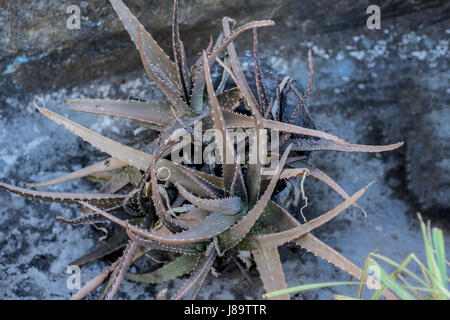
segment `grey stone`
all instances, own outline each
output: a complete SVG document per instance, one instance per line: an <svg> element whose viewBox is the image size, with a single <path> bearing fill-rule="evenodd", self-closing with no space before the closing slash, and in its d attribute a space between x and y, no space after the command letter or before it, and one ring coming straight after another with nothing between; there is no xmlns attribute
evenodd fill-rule
<svg viewBox="0 0 450 320"><path fill-rule="evenodd" d="M45 1L15 1L1 0L0 5L0 25L2 29L0 33L0 94L6 94L36 90L53 89L93 79L136 70L141 67L138 53L109 2L105 0L61 2L57 0ZM217 36L221 29L221 18L226 14L243 23L256 19L271 19L279 10L281 6L276 0L228 1L218 1L202 0L200 1L180 1L180 29L190 57L199 52L208 44L210 35ZM149 1L125 1L130 9L168 52L171 45L171 26L173 2L165 0ZM80 29L69 29L66 24L70 16L66 11L70 5L79 5L82 17Z"/></svg>

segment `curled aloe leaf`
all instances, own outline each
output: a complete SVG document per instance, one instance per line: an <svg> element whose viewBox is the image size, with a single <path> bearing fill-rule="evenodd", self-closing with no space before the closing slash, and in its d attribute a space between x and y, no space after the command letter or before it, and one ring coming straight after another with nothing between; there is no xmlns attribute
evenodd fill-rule
<svg viewBox="0 0 450 320"><path fill-rule="evenodd" d="M242 200L238 197L234 197L219 199L204 199L197 197L191 193L190 193L179 184L175 184L177 188L181 195L194 205L204 210L213 212L217 211L229 215L233 215L241 211L242 207Z"/></svg>

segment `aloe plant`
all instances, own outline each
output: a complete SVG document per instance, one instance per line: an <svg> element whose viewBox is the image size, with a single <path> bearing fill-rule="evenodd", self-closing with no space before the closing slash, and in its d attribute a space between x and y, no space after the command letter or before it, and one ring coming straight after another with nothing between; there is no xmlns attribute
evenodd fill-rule
<svg viewBox="0 0 450 320"><path fill-rule="evenodd" d="M108 223L118 224L122 229L103 245L75 260L72 264L82 265L100 258L112 252L123 249L121 257L82 288L71 298L82 299L105 282L101 297L113 298L124 278L137 282L158 283L190 273L185 283L171 298L176 299L196 297L217 256L243 251L251 251L266 291L287 288L277 247L291 241L360 279L363 274L361 269L310 233L314 230L334 218L350 206L359 207L356 202L368 188L367 186L350 196L333 180L297 153L328 150L347 152L379 152L393 150L401 146L402 142L385 146L354 145L341 138L307 126L299 126L296 120L306 109L305 103L312 89L313 70L311 53L309 57L310 83L305 95L298 94L298 102L288 120L279 117L279 110L283 109L279 88L288 84L281 82L271 102L262 81L261 70L257 57L257 28L274 25L272 20L250 22L232 31L230 18L223 18L223 31L214 45L210 43L192 67L188 69L184 46L178 31L178 3L174 1L172 29L173 60L168 57L121 0L109 0L138 49L147 74L161 89L167 97L166 101L77 99L65 101L72 110L133 119L160 133L159 137L140 150L121 144L69 120L46 108L43 101L36 99L34 104L41 114L61 125L100 150L110 155L108 159L54 180L27 185L37 188L85 177L107 180L97 193L61 193L38 191L0 183L0 187L14 193L37 200L82 205L85 211L80 217L70 220L59 217L60 222L74 225ZM327 184L345 200L341 204L315 219L302 224L272 199L278 180L310 175ZM174 147L173 134L182 128L194 134L193 126L198 120L204 123L203 129L215 129L222 138L214 141L219 147L221 162L210 173L203 167L176 163L171 160L169 154ZM258 157L256 163L241 163L229 134L230 129L253 129L252 142L260 149L260 131L268 130L281 132L281 148L283 155L275 170L268 170ZM253 45L256 93L252 91L238 59L233 40L243 32L251 29L254 35ZM152 249L174 253L174 260L149 274L129 274L128 268ZM223 80L230 76L236 87L223 92L223 82L215 89L210 68L223 69ZM178 195L172 203L160 181ZM235 111L243 103L248 114ZM201 144L208 145L211 140L203 139ZM165 168L170 174L163 177L162 172ZM388 297L393 294L386 290L382 293Z"/></svg>

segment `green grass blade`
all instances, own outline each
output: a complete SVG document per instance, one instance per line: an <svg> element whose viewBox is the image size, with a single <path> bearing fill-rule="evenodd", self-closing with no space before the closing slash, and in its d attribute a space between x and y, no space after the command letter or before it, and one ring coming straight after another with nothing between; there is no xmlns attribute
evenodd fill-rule
<svg viewBox="0 0 450 320"><path fill-rule="evenodd" d="M381 283L385 285L389 289L393 291L400 299L405 300L414 300L416 299L409 291L405 289L403 285L400 284L393 279L394 275L391 276L387 274L385 270L380 267L376 262L372 262L379 268L380 271Z"/></svg>
<svg viewBox="0 0 450 320"><path fill-rule="evenodd" d="M334 295L334 299L337 300L359 300L361 299L353 297L342 295L336 294L338 295Z"/></svg>
<svg viewBox="0 0 450 320"><path fill-rule="evenodd" d="M447 276L447 271L445 253L445 246L444 241L443 234L442 230L437 228L433 228L432 235L433 239L433 243L436 251L437 263L441 277L441 282L444 287L448 287Z"/></svg>
<svg viewBox="0 0 450 320"><path fill-rule="evenodd" d="M419 283L424 286L427 286L427 282L423 280L417 275L406 267L406 264L401 271L402 272L403 272L410 276ZM373 256L388 263L397 268L399 268L401 264L399 264L385 256L377 254L374 253ZM410 254L406 259L410 258L411 259L417 262L417 259L414 254Z"/></svg>
<svg viewBox="0 0 450 320"><path fill-rule="evenodd" d="M359 285L360 283L359 281L355 282L356 281L353 281L349 282L330 282L311 284L301 285L288 288L267 293L262 296L265 298L270 298L281 295L296 293L296 292L327 287L331 287L341 285Z"/></svg>
<svg viewBox="0 0 450 320"><path fill-rule="evenodd" d="M429 222L426 226L420 215L418 215L420 222L424 240L426 256L429 274L431 279L432 287L438 290L442 289L442 285L441 273L438 267L437 262L435 258L434 249L432 244L432 240L430 227ZM446 298L442 294L438 294L439 299Z"/></svg>
<svg viewBox="0 0 450 320"><path fill-rule="evenodd" d="M396 276L401 273L403 273L407 266L413 258L415 254L409 254L399 265L394 262L390 264L395 265L396 269L388 276L394 281L395 281ZM372 299L377 299L381 296L382 290L378 290L372 297ZM389 260L388 258L381 255L375 255L377 256L384 259ZM397 282L395 282L404 287L407 287L405 286Z"/></svg>

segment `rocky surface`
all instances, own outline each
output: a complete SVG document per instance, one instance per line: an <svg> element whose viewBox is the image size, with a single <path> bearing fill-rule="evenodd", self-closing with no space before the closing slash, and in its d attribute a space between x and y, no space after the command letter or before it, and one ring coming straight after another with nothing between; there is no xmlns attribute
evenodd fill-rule
<svg viewBox="0 0 450 320"><path fill-rule="evenodd" d="M16 1L2 0L0 4L0 54L0 71L2 75L0 82L0 93L24 92L32 90L52 89L93 79L140 69L139 55L108 0L82 1L78 0L70 1L53 0L49 1L21 1L19 6ZM217 35L221 28L221 19L225 13L242 23L257 19L271 19L279 12L281 6L276 0L228 1L195 0L197 1L180 1L180 27L189 55L193 55L206 46L210 35ZM161 44L164 48L169 49L173 2L165 0L150 1L125 1L130 9ZM76 5L80 8L81 18L81 29L69 29L66 24L73 12L67 13L67 8L72 5Z"/></svg>
<svg viewBox="0 0 450 320"><path fill-rule="evenodd" d="M278 25L260 32L261 59L283 74L291 75L305 86L308 79L306 51L312 49L315 68L314 90L308 102L311 114L318 128L340 136L354 143L381 144L406 140L405 148L384 154L348 154L332 152L315 153L313 157L315 165L330 175L350 194L374 179L378 181L359 202L368 212L367 220L356 210L350 210L314 233L357 264L362 265L367 254L374 249L399 261L414 251L423 259L423 245L415 213L421 211L446 233L446 245L450 245L448 220L449 178L448 147L449 129L448 19L449 5L444 1L383 1L381 30L368 30L365 25L367 2L341 1L336 4L325 1L250 1L246 11L238 1L200 1L180 1L182 35L191 45L188 54L191 59L208 41L209 34L217 35L222 15L229 15L242 23L253 19L274 18ZM107 1L80 2L83 17L81 30L65 29L67 3L58 1L24 1L20 8L14 1L0 1L0 25L8 31L0 33L0 180L15 184L27 181L41 181L81 168L105 156L39 114L32 106L33 95L44 97L48 107L103 134L130 144L137 143L132 136L133 125L130 121L72 113L63 104L63 99L80 97L103 98L125 98L135 96L149 99L162 97L141 70L138 55ZM66 268L68 263L96 244L102 233L90 227L74 228L57 223L55 216L74 217L79 208L38 203L0 192L0 297L7 299L66 299L72 291L66 287ZM205 299L255 299L261 297L262 291L254 266L248 271L254 284L249 283L234 263L230 262L218 269L220 278L209 277L199 297ZM350 280L348 276L321 260L289 244L281 249L288 285L334 280ZM126 1L166 49L171 11L170 1ZM324 186L307 177L305 190L310 204L303 212L309 220L339 203L340 199ZM117 297L135 299L152 297L165 286L144 286L125 281ZM311 291L294 297L301 299L326 299L337 293L354 294L354 288L341 287ZM50 188L59 191L90 191L95 189L95 184L82 180ZM105 267L107 260L82 267L82 285ZM238 50L251 49L248 33L237 42ZM181 280L168 283L170 289L180 287Z"/></svg>

